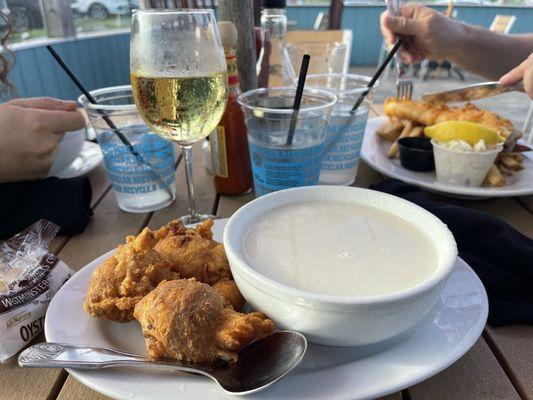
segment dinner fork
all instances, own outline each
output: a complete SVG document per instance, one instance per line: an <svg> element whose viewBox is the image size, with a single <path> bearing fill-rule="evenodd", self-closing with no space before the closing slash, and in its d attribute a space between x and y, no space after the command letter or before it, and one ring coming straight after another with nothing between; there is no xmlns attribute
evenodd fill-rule
<svg viewBox="0 0 533 400"><path fill-rule="evenodd" d="M395 55L395 60L397 76L396 84L397 90L397 96L396 96L398 100L409 100L412 98L413 90L413 82L406 72L398 55ZM396 16L401 16L401 8L404 4L404 0L387 0L387 9L390 14Z"/></svg>

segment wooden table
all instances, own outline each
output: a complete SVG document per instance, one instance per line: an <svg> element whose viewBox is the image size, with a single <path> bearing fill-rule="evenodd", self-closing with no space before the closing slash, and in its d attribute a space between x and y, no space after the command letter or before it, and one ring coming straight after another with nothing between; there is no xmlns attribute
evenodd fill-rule
<svg viewBox="0 0 533 400"><path fill-rule="evenodd" d="M486 328L482 336L468 353L449 368L424 382L386 397L389 400L411 399L416 400L448 400L533 399L533 326L511 326L497 329ZM132 214L119 211L103 165L89 175L93 186L93 203L94 217L84 233L70 237L58 237L52 244L52 251L74 269L78 270L95 258L123 242L126 235L134 235L146 226L156 228L186 212L187 198L183 163L179 159L177 171L177 199L172 205L163 210L152 213ZM106 397L82 385L63 370L51 369L21 369L14 362L0 366L0 399L69 400L106 399ZM504 220L528 236L533 238L533 196L520 198L496 199L481 201L460 201L442 198L444 200L487 212ZM213 188L212 179L204 170L200 150L195 148L195 186L197 190L197 206L200 211L212 212L220 217L228 217L241 206L252 199L252 194L234 197L217 196ZM380 180L384 178L361 162L355 186L366 187ZM41 335L36 341L44 340Z"/></svg>

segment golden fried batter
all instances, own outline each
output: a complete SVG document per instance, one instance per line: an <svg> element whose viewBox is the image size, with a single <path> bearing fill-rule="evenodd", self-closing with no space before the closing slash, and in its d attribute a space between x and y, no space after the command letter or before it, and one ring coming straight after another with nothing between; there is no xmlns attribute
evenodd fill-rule
<svg viewBox="0 0 533 400"><path fill-rule="evenodd" d="M194 228L185 228L180 221L175 220L155 232L155 236L159 241L155 246L155 250L160 253L164 260L171 264L173 270L179 273L182 278L194 278L199 281L211 285L221 280L226 280L231 278L231 274L229 264L222 244L217 242L212 239L211 227L213 226L213 220L208 220Z"/></svg>
<svg viewBox="0 0 533 400"><path fill-rule="evenodd" d="M223 280L215 283L212 287L226 299L232 306L236 311L241 311L241 310L245 303L245 300L238 288L234 280Z"/></svg>
<svg viewBox="0 0 533 400"><path fill-rule="evenodd" d="M170 264L164 260L153 248L157 242L153 232L146 228L136 237L130 236L126 238L126 244L119 246L113 255L109 258L93 272L83 308L93 316L120 322L127 322L133 320L133 310L136 303L164 280L178 279L180 277L178 273L172 271Z"/></svg>
<svg viewBox="0 0 533 400"><path fill-rule="evenodd" d="M191 279L182 279L164 282L138 302L135 308L134 316L141 324L147 347L149 356L156 358L171 358L179 360L206 364L220 360L237 361L237 352L254 340L267 336L275 331L275 324L263 314L258 312L243 314L236 312L218 292L210 286Z"/></svg>
<svg viewBox="0 0 533 400"><path fill-rule="evenodd" d="M501 117L489 111L478 108L474 104L468 103L463 107L450 107L445 104L422 102L411 100L398 100L395 98L388 98L385 102L384 107L384 111L387 116L402 119L406 119L419 124L428 126L447 121L457 120L478 123L489 127L497 131L503 138L507 138L515 129L511 122L507 119Z"/></svg>

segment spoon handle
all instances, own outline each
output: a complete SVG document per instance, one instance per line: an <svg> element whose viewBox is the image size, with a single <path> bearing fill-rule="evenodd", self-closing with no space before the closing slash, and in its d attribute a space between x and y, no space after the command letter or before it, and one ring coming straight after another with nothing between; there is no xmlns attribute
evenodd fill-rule
<svg viewBox="0 0 533 400"><path fill-rule="evenodd" d="M154 360L143 357L106 348L99 348L44 342L32 346L26 349L19 355L18 362L21 367L48 367L65 368L88 369L98 369L110 367L127 366L136 366L159 369L163 368L207 375L208 369L202 367L170 360Z"/></svg>

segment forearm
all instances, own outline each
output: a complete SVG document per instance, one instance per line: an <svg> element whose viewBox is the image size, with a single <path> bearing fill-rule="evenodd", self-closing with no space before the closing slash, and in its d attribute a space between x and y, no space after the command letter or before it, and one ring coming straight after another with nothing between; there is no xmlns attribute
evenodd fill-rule
<svg viewBox="0 0 533 400"><path fill-rule="evenodd" d="M533 35L506 35L495 33L483 28L462 24L460 31L460 37L457 41L457 46L450 50L450 61L462 68L491 80L496 80L526 59L533 51Z"/></svg>

